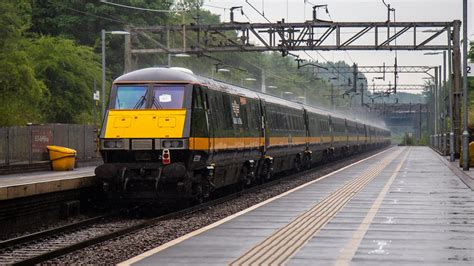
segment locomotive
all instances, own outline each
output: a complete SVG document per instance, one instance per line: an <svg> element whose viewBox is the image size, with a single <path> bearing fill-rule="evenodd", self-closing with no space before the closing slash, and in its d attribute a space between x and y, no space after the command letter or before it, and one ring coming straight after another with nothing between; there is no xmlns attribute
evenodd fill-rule
<svg viewBox="0 0 474 266"><path fill-rule="evenodd" d="M310 167L314 164L331 160L366 150L390 144L390 132L385 128L368 123L354 120L317 108L196 75L189 70L180 68L146 68L122 75L113 82L108 106L100 133L100 152L105 163L95 169L95 173L101 182L103 189L109 197L129 201L151 201L165 199L205 199L217 189L237 184L245 186L270 179L274 174L292 169L299 170Z"/></svg>

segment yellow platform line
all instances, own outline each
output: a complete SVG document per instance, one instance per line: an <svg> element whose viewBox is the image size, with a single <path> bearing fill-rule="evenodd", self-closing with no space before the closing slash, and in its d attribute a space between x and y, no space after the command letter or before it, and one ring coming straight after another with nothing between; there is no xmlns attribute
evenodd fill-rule
<svg viewBox="0 0 474 266"><path fill-rule="evenodd" d="M397 176L408 155L409 150L404 157L398 165L396 169L385 185L372 205L370 209L362 222L354 233L351 239L341 251L339 255L335 264L337 266L344 266L349 265L357 250L360 244L379 209L381 204L387 193L392 184Z"/></svg>

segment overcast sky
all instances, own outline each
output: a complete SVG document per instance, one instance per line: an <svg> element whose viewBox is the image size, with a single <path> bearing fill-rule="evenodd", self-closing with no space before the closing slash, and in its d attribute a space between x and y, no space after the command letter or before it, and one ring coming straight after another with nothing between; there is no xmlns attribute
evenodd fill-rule
<svg viewBox="0 0 474 266"><path fill-rule="evenodd" d="M396 9L396 21L445 21L462 20L462 0L385 0L387 4ZM328 4L329 16L322 11L318 11L318 18L339 22L376 21L387 21L387 9L381 0L324 0L307 0L314 4ZM289 22L301 22L311 19L312 5L302 0L248 0L251 4L261 11L263 10L265 15L270 21L275 22L284 18ZM385 61L386 65L393 65L396 52L352 51L332 51L328 52L321 52L322 56L329 61L344 60L350 64L354 62L360 65L382 65ZM233 6L243 6L245 14L253 22L266 22L266 20L256 12L243 0L204 0L204 8L216 14L221 15L221 20L229 21L229 8ZM433 66L442 64L442 55L426 56L424 52L404 51L398 51L398 65L420 65ZM423 84L425 75L413 74L399 74L399 84ZM468 22L469 39L474 41L473 0L468 0ZM385 81L374 81L378 84L393 82L393 73ZM236 21L248 21L248 19L236 12ZM315 52L308 52L312 57L320 61L325 61ZM372 84L372 77L381 75L366 74L370 86ZM309 58L303 52L299 53L302 58Z"/></svg>

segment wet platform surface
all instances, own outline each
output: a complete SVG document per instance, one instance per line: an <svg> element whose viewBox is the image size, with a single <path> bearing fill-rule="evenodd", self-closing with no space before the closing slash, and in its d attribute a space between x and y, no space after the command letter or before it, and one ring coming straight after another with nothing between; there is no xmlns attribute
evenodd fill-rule
<svg viewBox="0 0 474 266"><path fill-rule="evenodd" d="M94 172L95 166L85 167L77 168L71 171L45 171L29 173L5 175L0 175L0 200L6 200L35 195L61 191L80 188L92 185L94 181Z"/></svg>
<svg viewBox="0 0 474 266"><path fill-rule="evenodd" d="M474 192L442 162L443 158L427 147L395 147L324 177L317 181L248 209L234 216L182 237L122 263L136 265L258 265L280 264L293 265L474 265Z"/></svg>

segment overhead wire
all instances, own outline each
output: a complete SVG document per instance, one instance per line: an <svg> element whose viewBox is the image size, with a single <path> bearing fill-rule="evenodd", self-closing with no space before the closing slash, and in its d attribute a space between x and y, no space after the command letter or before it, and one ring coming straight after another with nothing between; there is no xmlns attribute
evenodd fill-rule
<svg viewBox="0 0 474 266"><path fill-rule="evenodd" d="M264 11L263 9L263 12L261 12L250 3L248 2L250 1L246 0L244 1L253 9L268 22L271 23L271 21L265 16Z"/></svg>
<svg viewBox="0 0 474 266"><path fill-rule="evenodd" d="M98 15L83 11L72 8L65 6L64 7L64 8L72 11L86 15L93 17L94 17L106 20L120 23L125 24L127 24L132 25L129 22L121 20L109 18L102 16Z"/></svg>
<svg viewBox="0 0 474 266"><path fill-rule="evenodd" d="M170 10L165 10L153 9L137 7L125 5L107 1L105 0L100 0L100 3L102 3L116 6L129 9L133 9L142 11L155 12L167 13L174 12L182 12L186 10L178 10L174 11Z"/></svg>

